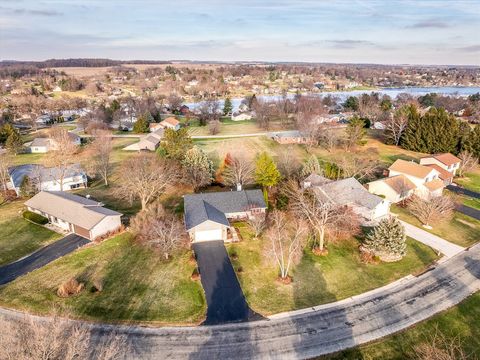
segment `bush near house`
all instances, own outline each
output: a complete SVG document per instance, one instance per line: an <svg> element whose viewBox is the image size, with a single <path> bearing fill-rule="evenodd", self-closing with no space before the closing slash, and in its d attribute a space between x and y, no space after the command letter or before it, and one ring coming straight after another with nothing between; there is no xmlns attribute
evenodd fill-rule
<svg viewBox="0 0 480 360"><path fill-rule="evenodd" d="M27 210L23 212L23 218L32 222L40 225L44 225L48 223L50 221L45 217L43 216L33 212Z"/></svg>

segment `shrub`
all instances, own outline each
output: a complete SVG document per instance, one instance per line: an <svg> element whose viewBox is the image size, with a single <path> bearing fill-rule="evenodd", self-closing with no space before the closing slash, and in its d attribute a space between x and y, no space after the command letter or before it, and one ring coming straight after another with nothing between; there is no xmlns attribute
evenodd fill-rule
<svg viewBox="0 0 480 360"><path fill-rule="evenodd" d="M370 252L379 257L383 261L397 261L406 255L406 235L404 227L397 218L392 216L380 221L366 237L363 246L365 250Z"/></svg>
<svg viewBox="0 0 480 360"><path fill-rule="evenodd" d="M27 210L23 212L23 216L25 219L37 224L42 225L44 225L48 223L49 221L47 218L39 214Z"/></svg>
<svg viewBox="0 0 480 360"><path fill-rule="evenodd" d="M64 283L58 288L57 293L58 296L64 298L79 294L83 289L84 288L84 284L83 283L79 283L75 278L71 278L71 279Z"/></svg>

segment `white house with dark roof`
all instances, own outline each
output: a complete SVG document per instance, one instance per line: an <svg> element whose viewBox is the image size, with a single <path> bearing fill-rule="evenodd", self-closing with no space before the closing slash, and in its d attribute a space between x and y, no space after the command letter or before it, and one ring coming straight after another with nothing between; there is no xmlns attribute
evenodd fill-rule
<svg viewBox="0 0 480 360"><path fill-rule="evenodd" d="M57 148L57 145L55 140L51 138L35 138L29 147L31 153L46 153ZM78 135L71 132L68 132L69 139L71 140L73 144L79 146L81 143L81 139Z"/></svg>
<svg viewBox="0 0 480 360"><path fill-rule="evenodd" d="M190 236L192 242L208 241L217 240L229 241L232 229L230 225L230 220L239 220L246 219L256 216L264 216L267 208L263 195L262 190L245 190L241 191L219 192L208 193L190 194L184 196L184 209L185 227Z"/></svg>
<svg viewBox="0 0 480 360"><path fill-rule="evenodd" d="M76 195L59 191L42 191L24 203L30 211L37 213L49 219L52 224L65 230L76 234L90 240L94 240L108 233L118 230L121 226L121 218L122 214L104 207L102 203Z"/></svg>
<svg viewBox="0 0 480 360"><path fill-rule="evenodd" d="M30 184L36 187L38 191L60 191L62 181L61 177L63 174L63 191L73 190L75 189L87 187L87 176L85 172L79 164L73 164L64 174L60 169L53 167L49 168L39 164L25 164L8 168L8 173L11 181L7 184L9 189L13 189L20 196L22 182L26 176L30 179Z"/></svg>

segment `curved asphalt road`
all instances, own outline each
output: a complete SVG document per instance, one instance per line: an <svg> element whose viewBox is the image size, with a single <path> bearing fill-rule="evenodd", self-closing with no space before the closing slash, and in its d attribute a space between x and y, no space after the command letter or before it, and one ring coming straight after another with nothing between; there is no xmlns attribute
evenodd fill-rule
<svg viewBox="0 0 480 360"><path fill-rule="evenodd" d="M276 316L269 320L213 326L149 328L91 324L92 336L99 340L107 333L114 332L127 335L132 346L126 357L132 359L239 359L262 358L292 359L309 358L341 350L378 339L408 327L458 303L473 293L480 290L480 244L451 258L426 273L395 286L390 286L366 295L362 295L335 303L317 307L314 311L297 314ZM0 316L17 318L24 315L10 310L0 309Z"/></svg>

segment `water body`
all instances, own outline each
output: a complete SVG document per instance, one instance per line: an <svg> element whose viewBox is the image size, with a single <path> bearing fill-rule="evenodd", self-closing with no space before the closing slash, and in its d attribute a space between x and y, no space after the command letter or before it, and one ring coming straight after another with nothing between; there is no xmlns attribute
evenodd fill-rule
<svg viewBox="0 0 480 360"><path fill-rule="evenodd" d="M398 94L405 93L415 96L421 96L430 93L435 93L443 95L462 96L468 96L480 92L480 87L404 87L400 88L381 88L374 90L361 90L341 91L331 92L313 93L312 95L323 97L329 95L336 97L343 101L350 96L359 96L365 93L375 92L395 98ZM279 100L282 97L278 95L259 95L257 98L267 101ZM236 111L241 103L242 98L231 99L234 111ZM190 109L194 109L202 103L196 102L186 104ZM290 93L286 96L291 99L296 95ZM223 108L223 100L219 100L221 104Z"/></svg>

